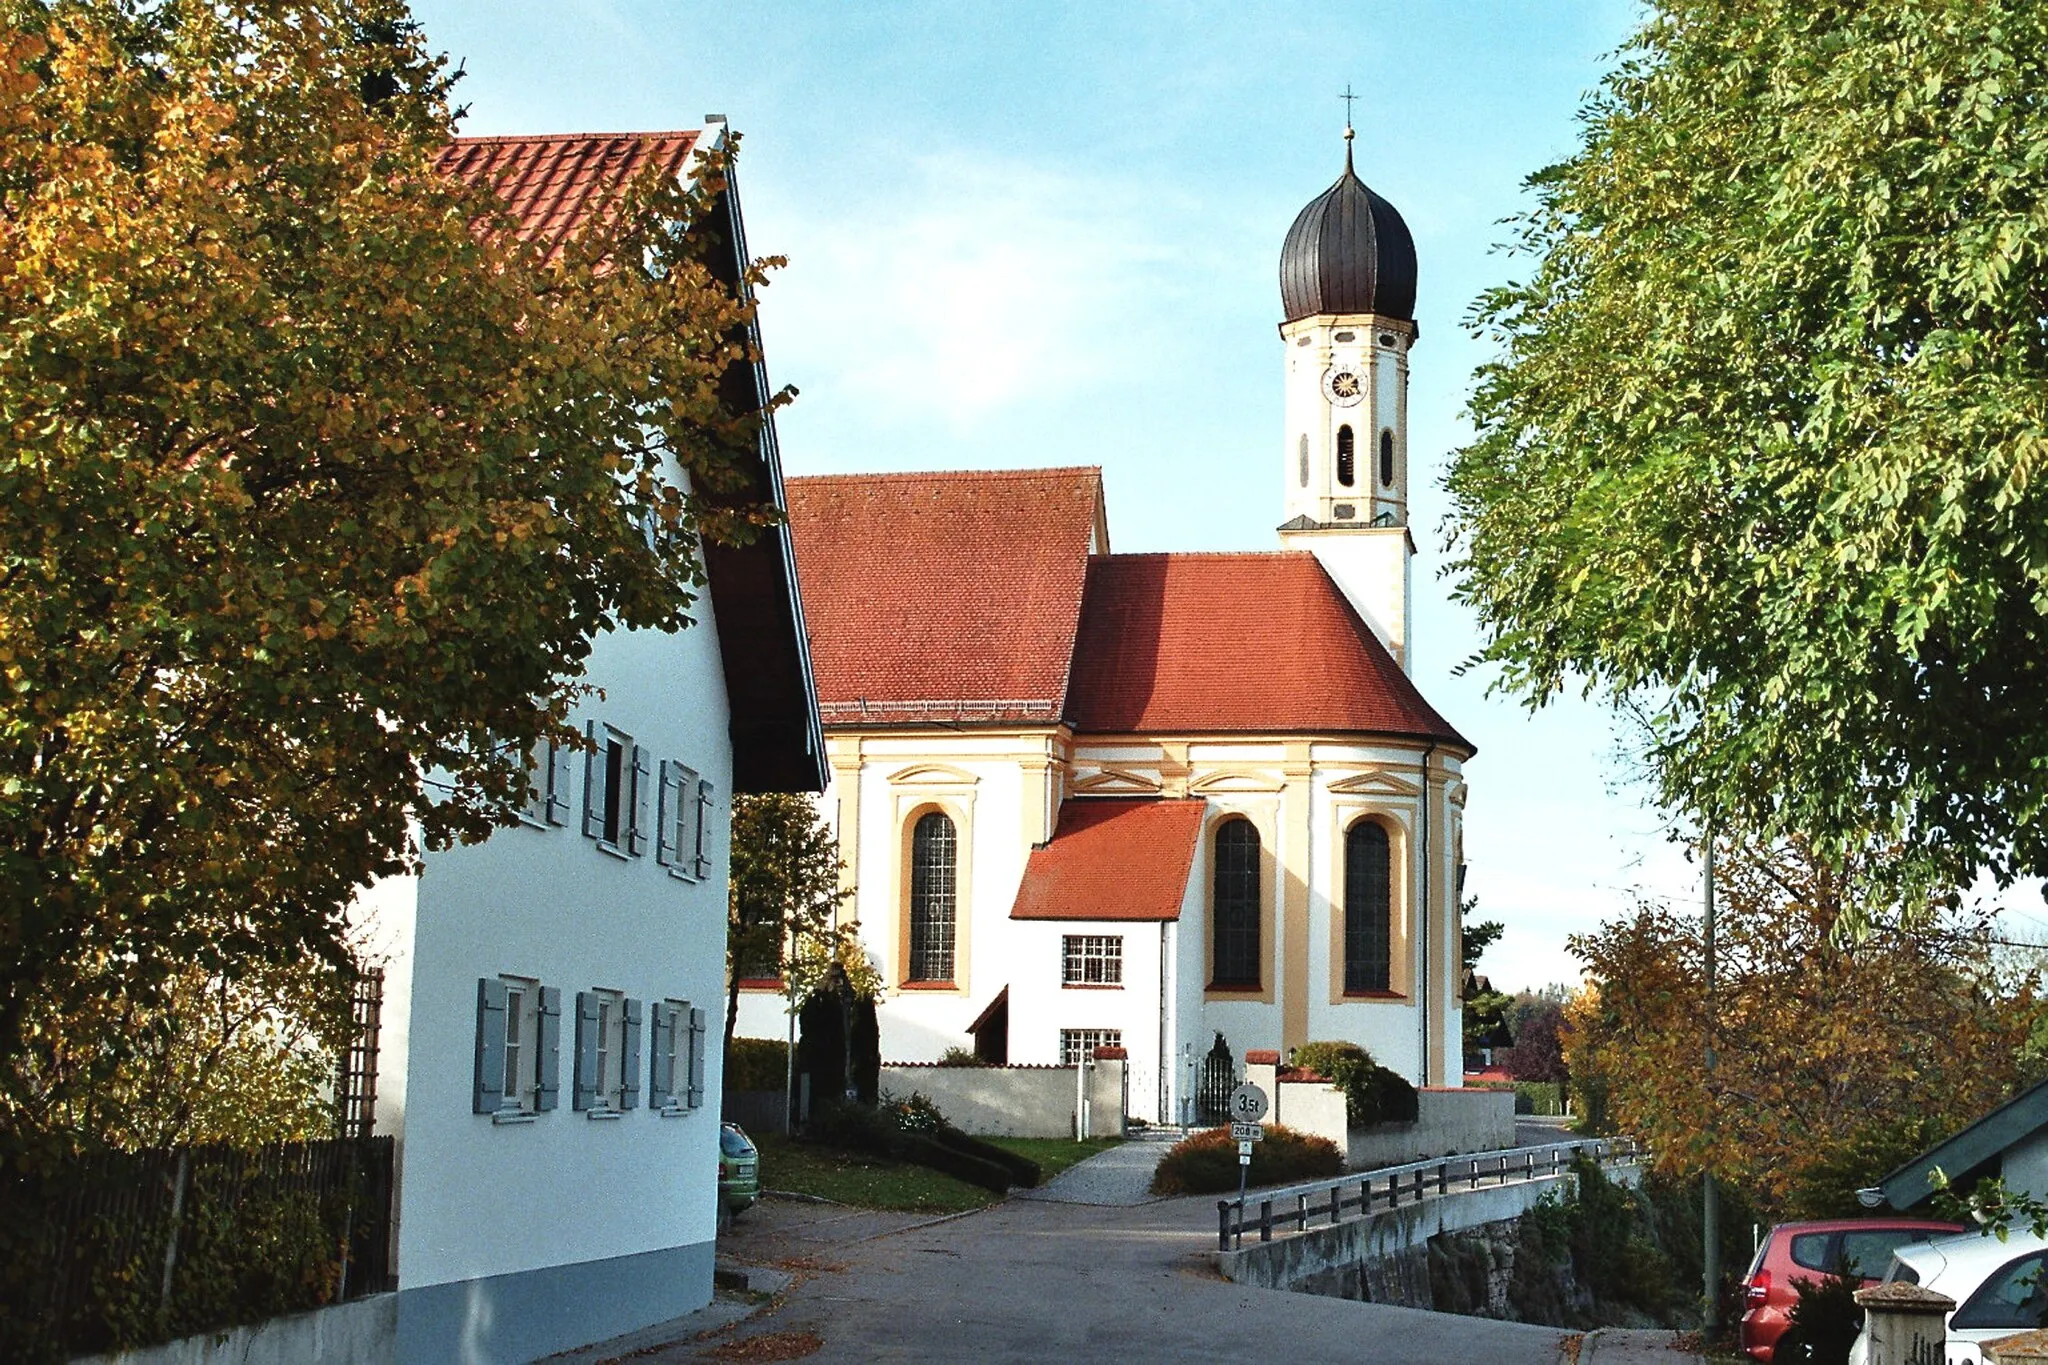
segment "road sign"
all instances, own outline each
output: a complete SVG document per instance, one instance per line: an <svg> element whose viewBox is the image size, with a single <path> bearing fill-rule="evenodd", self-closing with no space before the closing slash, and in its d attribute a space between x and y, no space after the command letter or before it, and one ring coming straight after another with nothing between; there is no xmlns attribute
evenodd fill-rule
<svg viewBox="0 0 2048 1365"><path fill-rule="evenodd" d="M1241 1167L1248 1166L1251 1160L1253 1144L1251 1141L1240 1141L1238 1145L1239 1151L1239 1160ZM1240 1202L1243 1197L1242 1187L1240 1193Z"/></svg>
<svg viewBox="0 0 2048 1365"><path fill-rule="evenodd" d="M1237 1122L1255 1123L1267 1114L1269 1106L1268 1097L1259 1086L1247 1082L1238 1086L1231 1094L1228 1107L1230 1117Z"/></svg>
<svg viewBox="0 0 2048 1365"><path fill-rule="evenodd" d="M1233 1122L1230 1126L1230 1135L1232 1140L1244 1144L1254 1143L1263 1140L1264 1134L1263 1126L1255 1122Z"/></svg>

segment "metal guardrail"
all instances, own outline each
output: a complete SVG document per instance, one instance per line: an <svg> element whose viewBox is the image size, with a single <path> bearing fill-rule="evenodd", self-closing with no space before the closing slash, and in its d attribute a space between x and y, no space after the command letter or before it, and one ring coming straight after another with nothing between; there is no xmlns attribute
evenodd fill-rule
<svg viewBox="0 0 2048 1365"><path fill-rule="evenodd" d="M1555 1176L1581 1156L1603 1166L1633 1160L1646 1150L1634 1138L1590 1139L1438 1158L1257 1192L1257 1217L1245 1216L1251 1200L1218 1200L1219 1251L1231 1251L1247 1230L1257 1227L1260 1242L1272 1242L1275 1230L1291 1223L1295 1232L1307 1231L1312 1218L1324 1226L1337 1225L1352 1210L1358 1217L1439 1196Z"/></svg>

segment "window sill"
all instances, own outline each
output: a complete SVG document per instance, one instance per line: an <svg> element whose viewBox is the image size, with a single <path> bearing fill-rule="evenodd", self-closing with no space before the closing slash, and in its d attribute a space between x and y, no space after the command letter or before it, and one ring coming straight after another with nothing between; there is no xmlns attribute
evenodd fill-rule
<svg viewBox="0 0 2048 1365"><path fill-rule="evenodd" d="M1122 983L1105 983L1063 982L1062 989L1072 990L1117 991L1124 989Z"/></svg>
<svg viewBox="0 0 2048 1365"><path fill-rule="evenodd" d="M1262 983L1233 983L1211 982L1204 988L1207 993L1218 994L1256 995L1262 993L1264 988Z"/></svg>
<svg viewBox="0 0 2048 1365"><path fill-rule="evenodd" d="M899 989L905 991L953 991L957 992L960 988L952 981L907 981L900 984Z"/></svg>
<svg viewBox="0 0 2048 1365"><path fill-rule="evenodd" d="M1403 993L1387 990L1345 990L1342 997L1348 1001L1367 1001L1406 1002L1409 998Z"/></svg>
<svg viewBox="0 0 2048 1365"><path fill-rule="evenodd" d="M517 1110L500 1110L491 1115L493 1126L505 1126L535 1123L538 1114L532 1112Z"/></svg>
<svg viewBox="0 0 2048 1365"><path fill-rule="evenodd" d="M630 861L633 855L618 845L606 842L600 839L595 842L595 846L599 852L621 860Z"/></svg>
<svg viewBox="0 0 2048 1365"><path fill-rule="evenodd" d="M585 1110L586 1118L593 1121L614 1121L623 1118L623 1111L614 1109L605 1108Z"/></svg>
<svg viewBox="0 0 2048 1365"><path fill-rule="evenodd" d="M667 870L670 877L676 880L689 884L698 884L705 880L704 876L686 871L674 865L670 865Z"/></svg>

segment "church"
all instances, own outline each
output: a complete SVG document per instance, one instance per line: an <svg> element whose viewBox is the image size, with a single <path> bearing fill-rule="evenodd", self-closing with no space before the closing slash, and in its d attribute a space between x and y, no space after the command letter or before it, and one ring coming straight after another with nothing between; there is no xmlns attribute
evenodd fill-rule
<svg viewBox="0 0 2048 1365"><path fill-rule="evenodd" d="M1459 884L1468 743L1424 698L1408 676L1412 562L1406 398L1417 276L1414 242L1398 212L1354 174L1348 130L1344 174L1297 216L1281 248L1279 348L1286 424L1273 461L1282 497L1277 551L1114 554L1100 470L1092 467L790 478L787 498L831 776L820 809L837 836L852 894L844 909L886 982L879 1014L884 1061L933 1061L954 1048L1007 1064L1060 1064L1108 1045L1127 1050L1131 1117L1178 1122L1200 1058L1220 1039L1232 1054L1348 1039L1421 1086L1461 1083ZM739 1033L774 1038L784 1031L777 982L743 982Z"/></svg>

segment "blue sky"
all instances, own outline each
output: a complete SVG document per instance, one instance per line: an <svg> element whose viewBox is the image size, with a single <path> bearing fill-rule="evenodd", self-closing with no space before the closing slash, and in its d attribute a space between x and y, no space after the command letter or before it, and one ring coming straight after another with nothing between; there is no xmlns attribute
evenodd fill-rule
<svg viewBox="0 0 2048 1365"><path fill-rule="evenodd" d="M1577 978L1563 939L1625 909L1636 892L1691 900L1698 878L1631 785L1606 712L1570 699L1531 716L1512 700L1487 697L1484 673L1453 674L1478 641L1441 580L1444 457L1465 439L1464 397L1484 350L1461 326L1476 295L1525 267L1499 250L1528 174L1572 149L1577 109L1638 17L1626 0L1454 0L1263 3L679 3L674 0L413 0L432 44L465 64L466 131L480 134L697 127L706 113L726 114L745 138L739 175L753 251L790 257L763 300L770 373L801 391L780 427L790 473L1096 463L1104 468L1114 549L1274 549L1284 472L1276 256L1291 218L1342 169L1343 88L1357 90L1358 172L1401 210L1416 238L1421 276L1410 404L1415 483L1417 683L1482 751L1469 769L1468 888L1509 931L1481 965L1504 988Z"/></svg>

